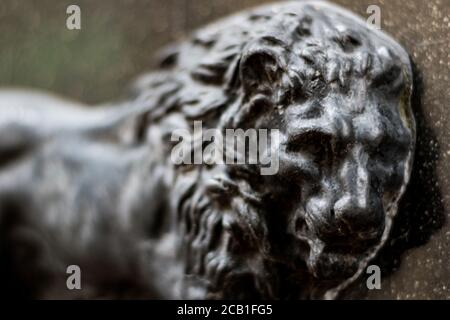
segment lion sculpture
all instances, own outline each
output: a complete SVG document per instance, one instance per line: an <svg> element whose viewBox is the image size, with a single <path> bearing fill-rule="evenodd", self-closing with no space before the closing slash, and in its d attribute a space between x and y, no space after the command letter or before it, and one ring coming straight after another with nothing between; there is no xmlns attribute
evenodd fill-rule
<svg viewBox="0 0 450 320"><path fill-rule="evenodd" d="M159 68L136 81L127 99L114 104L90 108L48 95L29 91L3 90L0 94L0 226L3 287L11 295L45 298L78 298L297 299L333 299L358 278L388 239L399 201L409 180L415 143L415 124L410 105L412 73L408 55L395 41L347 11L325 2L292 1L268 5L239 13L194 32L189 38L164 50L159 57ZM201 121L204 127L222 131L232 128L279 129L281 139L271 142L280 157L277 174L261 176L258 164L173 164L171 133L177 129L192 130L192 121ZM69 265L79 266L82 273L82 290L66 289L66 270Z"/></svg>

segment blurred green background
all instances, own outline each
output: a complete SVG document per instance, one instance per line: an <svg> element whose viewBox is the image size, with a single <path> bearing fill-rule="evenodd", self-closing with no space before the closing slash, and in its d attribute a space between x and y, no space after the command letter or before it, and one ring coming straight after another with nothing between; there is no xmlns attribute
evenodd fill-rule
<svg viewBox="0 0 450 320"><path fill-rule="evenodd" d="M0 0L0 86L22 86L46 89L89 103L95 103L116 98L122 93L131 80L152 67L152 57L157 48L183 36L186 32L215 18L262 1L249 0L225 0L221 1L203 0L112 0L108 1L76 0ZM67 30L66 25L66 8L71 4L77 4L81 9L81 30Z"/></svg>

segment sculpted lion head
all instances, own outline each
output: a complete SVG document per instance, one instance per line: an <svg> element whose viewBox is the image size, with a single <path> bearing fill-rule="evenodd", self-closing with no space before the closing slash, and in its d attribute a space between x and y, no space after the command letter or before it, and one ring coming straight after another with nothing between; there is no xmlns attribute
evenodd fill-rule
<svg viewBox="0 0 450 320"><path fill-rule="evenodd" d="M386 35L371 29L357 17L327 3L288 2L260 8L228 18L198 31L189 40L167 50L162 59L159 72L143 78L137 83L137 99L154 105L142 122L140 136L152 140L157 129L160 139L167 139L172 129L183 127L191 130L193 120L202 120L204 126L224 130L230 128L260 128L281 130L280 140L272 143L279 155L279 171L274 175L261 176L257 165L173 165L168 159L165 164L170 168L170 194L171 230L176 234L178 259L182 269L179 287L180 296L190 298L301 298L334 297L361 274L387 240L400 198L409 179L415 140L415 126L410 107L412 80L410 62L404 50ZM167 159L171 149L166 147Z"/></svg>

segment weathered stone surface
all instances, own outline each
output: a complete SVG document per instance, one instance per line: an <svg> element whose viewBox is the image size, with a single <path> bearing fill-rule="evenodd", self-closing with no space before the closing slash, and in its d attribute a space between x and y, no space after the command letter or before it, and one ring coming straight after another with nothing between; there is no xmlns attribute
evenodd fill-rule
<svg viewBox="0 0 450 320"><path fill-rule="evenodd" d="M411 182L411 188L400 211L401 215L399 225L403 227L396 231L396 241L392 243L392 248L388 247L385 254L387 258L379 260L384 270L397 268L397 263L392 264L392 257L398 257L398 263L404 249L427 243L425 246L408 251L399 270L384 278L382 290L368 293L370 298L448 298L449 284L449 252L448 247L450 234L446 225L437 232L433 232L444 224L446 214L444 209L448 207L446 192L448 188L448 167L445 160L449 149L448 117L445 111L445 104L448 99L448 74L449 69L448 48L448 4L440 1L429 2L415 1L408 2L400 1L380 2L382 13L382 27L390 33L412 53L412 59L416 65L416 90L413 107L418 125L418 134L417 155ZM164 31L174 30L173 34L178 34L188 26L196 25L202 18L187 14L188 20L173 19L177 22ZM236 9L251 3L240 1L227 6L216 5L218 9L210 11L209 16L219 16L228 8ZM362 2L342 1L347 7L364 14L368 4ZM203 6L184 1L186 10L198 10ZM435 233L431 240L427 242L429 235ZM166 37L160 34L159 39ZM212 0L212 9L215 5Z"/></svg>

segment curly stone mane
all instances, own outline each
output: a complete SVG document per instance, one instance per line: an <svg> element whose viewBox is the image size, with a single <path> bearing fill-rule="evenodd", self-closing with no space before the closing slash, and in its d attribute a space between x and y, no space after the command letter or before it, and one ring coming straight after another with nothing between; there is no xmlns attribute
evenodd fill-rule
<svg viewBox="0 0 450 320"><path fill-rule="evenodd" d="M179 285L181 297L199 298L313 298L334 297L343 288L356 279L387 238L398 201L409 178L411 155L414 145L414 123L409 105L412 86L409 60L401 48L380 32L371 37L372 31L358 19L332 6L321 3L290 2L274 6L267 6L231 17L195 32L191 39L169 48L163 52L158 72L142 77L135 85L136 102L147 106L145 115L140 118L136 136L139 141L155 140L156 126L164 145L168 144L170 132L176 128L192 129L193 120L202 120L204 127L221 129L236 128L278 128L284 133L280 172L273 177L264 177L259 174L255 165L187 165L173 166L170 196L171 226L177 234L177 250L183 276ZM383 170L396 177L388 181L384 174L370 181L376 192L383 193L380 201L369 195L368 202L385 201L375 205L373 222L360 221L358 217L346 217L342 226L335 228L334 222L305 214L306 189L321 190L321 186L307 177L314 170L292 158L291 151L312 148L323 157L320 170L335 170L331 164L339 151L337 145L327 150L327 143L344 134L345 118L323 116L333 104L349 115L369 113L367 120L372 122L362 138L369 140L396 138L387 152L388 162ZM324 242L316 239L318 233L339 243L334 253L324 254ZM291 130L286 121L308 129L305 134L293 134L293 143L289 143ZM350 234L357 234L362 245L349 246ZM353 231L352 219L362 225L361 230ZM301 115L291 111L295 107L301 108ZM360 254L357 258L348 256L353 251ZM400 162L392 167L394 157ZM381 104L383 109L372 113ZM166 160L171 148L166 148ZM390 121L379 121L379 116Z"/></svg>
<svg viewBox="0 0 450 320"><path fill-rule="evenodd" d="M286 299L338 298L343 291L358 279L388 240L398 204L409 180L415 143L415 123L411 111L412 73L408 55L397 43L347 11L323 2L292 1L265 6L240 13L198 30L189 38L163 51L158 69L137 80L128 99L113 106L88 109L43 95L0 93L0 103L24 105L32 101L30 110L41 104L37 117L21 123L0 122L0 146L0 243L1 267L8 279L7 287L18 288L15 279L24 279L24 288L39 298L74 294L65 290L64 266L76 264L83 270L83 297L130 296L133 288L137 297L214 299L267 298ZM176 164L170 156L175 145L170 136L180 128L192 133L195 121L201 121L204 129L263 129L280 131L279 139L269 138L270 150L277 151L279 167L275 174L261 175L262 164L224 164L218 163ZM14 265L23 250L33 252L28 270ZM202 136L195 136L187 153L208 149Z"/></svg>

